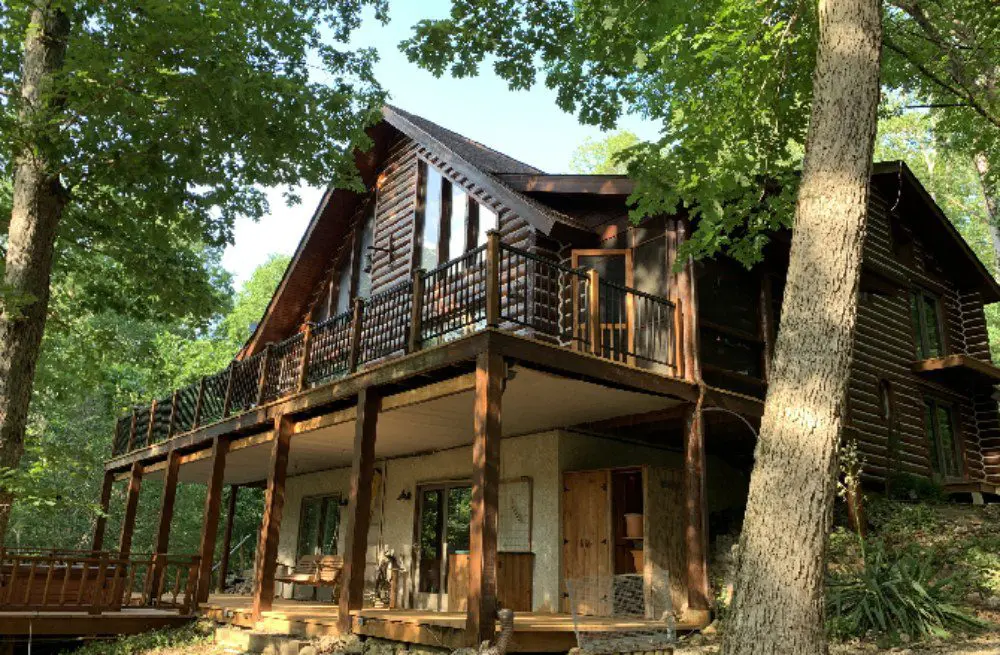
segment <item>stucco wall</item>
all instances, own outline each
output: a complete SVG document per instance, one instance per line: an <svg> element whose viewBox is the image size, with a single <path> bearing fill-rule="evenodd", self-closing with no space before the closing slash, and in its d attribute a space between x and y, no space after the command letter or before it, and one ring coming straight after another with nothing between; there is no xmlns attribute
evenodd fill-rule
<svg viewBox="0 0 1000 655"><path fill-rule="evenodd" d="M504 439L501 444L500 480L525 476L532 478L532 550L535 554L535 571L533 587L533 609L541 611L557 607L559 560L559 516L558 433L548 433ZM367 552L366 577L373 582L380 542L394 550L407 574L404 578L404 598L408 598L411 587L412 544L417 484L470 478L472 471L472 447L462 447L426 455L378 462L377 466L384 474L384 502L381 494L376 499ZM350 469L340 468L288 478L279 545L279 564L294 565L302 499L308 496L331 493L347 494ZM344 509L341 509L339 552L343 552ZM413 494L410 500L396 500L403 489ZM302 588L295 596L311 595L311 588ZM329 589L319 591L320 599L329 599Z"/></svg>

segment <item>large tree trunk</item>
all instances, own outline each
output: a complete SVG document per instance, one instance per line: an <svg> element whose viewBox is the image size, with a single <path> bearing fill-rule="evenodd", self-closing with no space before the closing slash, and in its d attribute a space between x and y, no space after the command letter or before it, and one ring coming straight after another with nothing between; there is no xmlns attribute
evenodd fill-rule
<svg viewBox="0 0 1000 655"><path fill-rule="evenodd" d="M1000 224L1000 192L989 180L989 164L985 153L977 153L974 158L974 164L978 173L984 197L987 220L987 230L989 234L992 248L993 260L993 276L1000 278Z"/></svg>
<svg viewBox="0 0 1000 655"><path fill-rule="evenodd" d="M57 116L63 101L53 79L64 63L69 24L66 14L49 2L39 2L34 8L24 44L19 120L28 139L15 158L13 206L9 230L4 276L4 305L0 314L0 469L16 469L21 458L33 381L48 307L50 279L56 231L66 200L66 193L53 169L53 117ZM10 489L0 489L0 543L5 533L10 514L12 495Z"/></svg>
<svg viewBox="0 0 1000 655"><path fill-rule="evenodd" d="M819 36L811 118L795 217L786 291L740 544L731 617L724 633L724 654L825 653L823 585L826 538L831 518L838 444L856 320L857 297L879 98L882 11L879 0L819 0Z"/></svg>

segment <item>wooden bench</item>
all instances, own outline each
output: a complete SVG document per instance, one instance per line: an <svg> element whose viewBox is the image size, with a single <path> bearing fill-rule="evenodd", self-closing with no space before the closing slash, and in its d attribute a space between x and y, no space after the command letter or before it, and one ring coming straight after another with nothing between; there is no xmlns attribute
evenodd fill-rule
<svg viewBox="0 0 1000 655"><path fill-rule="evenodd" d="M293 585L293 595L295 584L313 586L313 598L315 599L319 586L328 586L334 588L334 598L336 596L340 581L343 567L343 557L335 555L304 555L283 575L277 575L274 581Z"/></svg>

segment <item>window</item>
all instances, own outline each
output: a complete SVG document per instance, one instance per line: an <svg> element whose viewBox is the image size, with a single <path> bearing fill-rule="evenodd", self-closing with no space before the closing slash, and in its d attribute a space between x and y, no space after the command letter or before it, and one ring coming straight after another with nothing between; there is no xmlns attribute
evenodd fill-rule
<svg viewBox="0 0 1000 655"><path fill-rule="evenodd" d="M297 557L312 555L332 555L337 554L337 547L340 513L340 495L324 495L304 498L302 502L299 525Z"/></svg>
<svg viewBox="0 0 1000 655"><path fill-rule="evenodd" d="M461 188L443 177L435 168L421 160L418 165L418 177L416 231L418 241L415 248L414 266L428 270L460 257L465 253L486 243L486 233L498 227L497 215L489 209L477 203Z"/></svg>
<svg viewBox="0 0 1000 655"><path fill-rule="evenodd" d="M469 552L471 507L471 486L466 482L418 486L418 528L417 540L419 545L418 562L418 592L423 593L438 593L447 592L447 580L449 555L465 555Z"/></svg>
<svg viewBox="0 0 1000 655"><path fill-rule="evenodd" d="M924 398L924 418L932 469L935 475L950 478L962 476L961 454L959 435L953 409L950 404L931 398Z"/></svg>
<svg viewBox="0 0 1000 655"><path fill-rule="evenodd" d="M763 379L764 344L760 331L760 284L758 276L729 260L707 261L699 262L697 271L700 332L700 356L707 369L723 370L752 378ZM733 388L733 381L712 381L710 383Z"/></svg>
<svg viewBox="0 0 1000 655"><path fill-rule="evenodd" d="M360 227L360 232L356 232L350 248L346 248L336 280L336 287L331 290L330 311L321 313L316 320L321 320L327 316L337 315L350 311L353 298L370 298L373 284L373 263L371 247L374 243L376 211L376 203L374 197L368 201L363 221Z"/></svg>
<svg viewBox="0 0 1000 655"><path fill-rule="evenodd" d="M940 303L935 296L923 290L916 289L911 291L910 299L912 320L914 324L914 333L917 356L921 359L939 357L944 354L941 325Z"/></svg>
<svg viewBox="0 0 1000 655"><path fill-rule="evenodd" d="M374 260L371 248L374 243L375 216L374 203L370 203L362 229L355 259L359 262L358 278L355 297L367 299L371 296L373 279Z"/></svg>

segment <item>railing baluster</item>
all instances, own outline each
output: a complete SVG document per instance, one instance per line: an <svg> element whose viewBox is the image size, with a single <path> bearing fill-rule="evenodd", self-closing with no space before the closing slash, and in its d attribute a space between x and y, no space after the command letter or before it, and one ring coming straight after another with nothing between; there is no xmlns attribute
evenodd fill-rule
<svg viewBox="0 0 1000 655"><path fill-rule="evenodd" d="M149 415L149 420L147 428L146 442L144 446L148 446L152 445L152 441L155 423L155 416L158 404L158 400L154 399L151 403Z"/></svg>
<svg viewBox="0 0 1000 655"><path fill-rule="evenodd" d="M272 344L268 343L265 348L261 363L259 367L259 377L255 404L258 406L263 405L267 386L267 380L272 354Z"/></svg>
<svg viewBox="0 0 1000 655"><path fill-rule="evenodd" d="M72 560L68 559L67 558L65 570L61 587L59 605L62 606L65 604L68 585L71 575L73 565Z"/></svg>
<svg viewBox="0 0 1000 655"><path fill-rule="evenodd" d="M41 603L43 606L47 604L49 592L56 566L58 560L53 559L49 564L44 585Z"/></svg>
<svg viewBox="0 0 1000 655"><path fill-rule="evenodd" d="M167 439L173 436L173 432L178 408L178 399L179 391L175 390L173 393L171 403L171 408L168 425L167 435Z"/></svg>
<svg viewBox="0 0 1000 655"><path fill-rule="evenodd" d="M29 568L29 574L24 594L23 605L29 606L30 594L33 584L36 572L37 560L32 558Z"/></svg>
<svg viewBox="0 0 1000 655"><path fill-rule="evenodd" d="M229 369L223 405L223 410L222 414L224 418L229 416L231 408L233 386L234 374L235 376L236 361L229 364Z"/></svg>
<svg viewBox="0 0 1000 655"><path fill-rule="evenodd" d="M202 376L199 383L199 389L194 412L191 429L193 430L198 427L203 409L204 395L205 397L206 377Z"/></svg>

